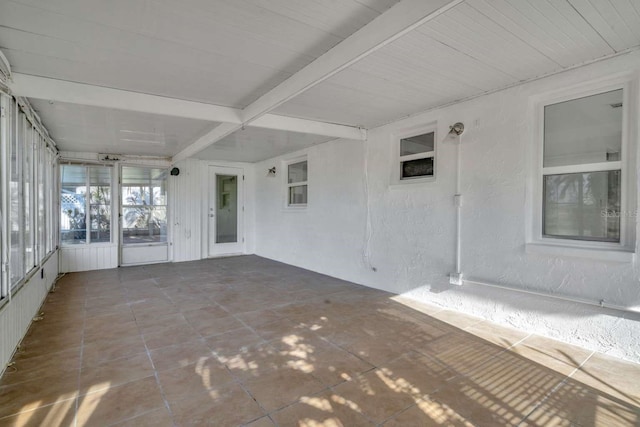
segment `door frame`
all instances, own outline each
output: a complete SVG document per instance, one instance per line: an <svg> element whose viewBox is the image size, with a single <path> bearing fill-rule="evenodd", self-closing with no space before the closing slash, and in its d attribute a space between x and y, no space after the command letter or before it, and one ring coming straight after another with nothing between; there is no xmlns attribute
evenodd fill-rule
<svg viewBox="0 0 640 427"><path fill-rule="evenodd" d="M246 253L245 222L245 172L244 167L214 164L207 164L205 173L206 177L206 185L203 185L202 204L203 231L205 231L202 241L202 259L240 255ZM212 171L214 174L235 175L238 177L238 195L237 199L238 207L238 218L237 218L239 249L217 254L211 254L211 241L212 231L210 227L209 207L213 198L215 198L217 190L215 180L211 179Z"/></svg>
<svg viewBox="0 0 640 427"><path fill-rule="evenodd" d="M170 167L166 165L154 165L123 162L119 162L117 168L117 179L116 184L117 190L115 194L117 197L116 205L117 209L118 237L117 250L118 248L118 266L122 267L157 264L162 263L172 262L173 257L172 251L173 213L171 208L172 204L172 195L171 180L167 178L167 198L166 202L167 216L167 239L165 243L156 243L145 245L140 243L139 247L150 246L161 246L166 245L167 249L167 260L133 263L123 263L123 246L127 246L124 243L123 233L124 229L123 225L124 217L123 219L122 187L122 167L146 168L165 169L169 172Z"/></svg>

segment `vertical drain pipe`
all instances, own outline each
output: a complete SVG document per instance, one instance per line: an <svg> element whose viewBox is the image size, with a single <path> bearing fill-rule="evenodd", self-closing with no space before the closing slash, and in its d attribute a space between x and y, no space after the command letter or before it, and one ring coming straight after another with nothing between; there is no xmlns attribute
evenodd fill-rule
<svg viewBox="0 0 640 427"><path fill-rule="evenodd" d="M456 259L455 272L449 274L449 284L461 286L463 281L463 276L461 262L461 225L462 205L461 182L461 150L462 134L464 131L464 127L463 123L459 122L450 127L449 136L457 137L456 148L456 186L455 190L454 201L456 208Z"/></svg>

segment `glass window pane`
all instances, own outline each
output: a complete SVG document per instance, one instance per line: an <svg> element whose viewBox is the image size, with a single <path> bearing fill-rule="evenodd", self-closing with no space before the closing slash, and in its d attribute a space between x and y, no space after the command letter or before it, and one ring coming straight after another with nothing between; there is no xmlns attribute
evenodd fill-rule
<svg viewBox="0 0 640 427"><path fill-rule="evenodd" d="M166 242L167 238L167 222L166 207L160 207L141 206L137 207L123 207L123 243L125 244Z"/></svg>
<svg viewBox="0 0 640 427"><path fill-rule="evenodd" d="M128 167L122 167L122 184L121 188L122 198L122 204L128 206L137 206L146 205L165 206L167 203L167 169Z"/></svg>
<svg viewBox="0 0 640 427"><path fill-rule="evenodd" d="M92 185L90 188L90 226L91 234L90 243L111 242L111 197L110 186L96 186Z"/></svg>
<svg viewBox="0 0 640 427"><path fill-rule="evenodd" d="M302 161L304 162L295 163L288 165L288 183L307 182L307 161Z"/></svg>
<svg viewBox="0 0 640 427"><path fill-rule="evenodd" d="M43 259L46 254L46 214L45 205L46 201L45 184L45 157L46 149L44 141L40 135L36 133L38 142L37 147L37 156L38 160L37 165L37 197L38 201L37 230L37 244L39 261Z"/></svg>
<svg viewBox="0 0 640 427"><path fill-rule="evenodd" d="M544 176L544 217L543 232L545 236L585 240L612 241L617 243L620 239L620 214L621 185L620 170L599 172L564 174Z"/></svg>
<svg viewBox="0 0 640 427"><path fill-rule="evenodd" d="M85 212L86 202L85 198L86 194L86 180L87 168L84 166L62 165L60 169L61 173L61 211L60 215L61 229L61 239L63 244L71 244L86 243L86 221Z"/></svg>
<svg viewBox="0 0 640 427"><path fill-rule="evenodd" d="M21 118L18 113L18 107L12 100L10 112L11 122L10 151L10 184L9 182L11 196L10 203L10 278L11 286L14 287L24 276L24 253L23 249L22 220L23 209L22 194L22 164L23 152L21 149L21 141L18 130L21 126Z"/></svg>
<svg viewBox="0 0 640 427"><path fill-rule="evenodd" d="M21 131L19 144L22 144L24 150L23 165L23 172L24 186L23 190L24 198L23 202L24 214L24 226L23 231L24 235L25 273L30 271L35 265L34 230L34 161L33 138L33 132L25 116L21 112Z"/></svg>
<svg viewBox="0 0 640 427"><path fill-rule="evenodd" d="M307 204L307 185L302 185L300 186L291 186L289 189L289 205L302 205Z"/></svg>
<svg viewBox="0 0 640 427"><path fill-rule="evenodd" d="M401 179L405 179L421 177L429 177L434 175L434 159L431 157L427 158L408 161L401 162Z"/></svg>
<svg viewBox="0 0 640 427"><path fill-rule="evenodd" d="M623 89L617 90L546 106L544 110L544 167L549 167L604 162L620 160L621 145L622 137Z"/></svg>
<svg viewBox="0 0 640 427"><path fill-rule="evenodd" d="M434 151L434 141L435 133L433 132L428 133L411 137L402 139L400 141L400 155L403 156L416 154Z"/></svg>
<svg viewBox="0 0 640 427"><path fill-rule="evenodd" d="M230 243L238 241L238 235L237 222L238 214L237 191L237 177L229 175L216 175L217 187L216 222L216 243Z"/></svg>

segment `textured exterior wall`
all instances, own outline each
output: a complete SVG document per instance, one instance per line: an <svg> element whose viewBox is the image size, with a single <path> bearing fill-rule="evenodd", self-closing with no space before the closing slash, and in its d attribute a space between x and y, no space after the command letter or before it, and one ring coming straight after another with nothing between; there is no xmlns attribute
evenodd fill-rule
<svg viewBox="0 0 640 427"><path fill-rule="evenodd" d="M507 286L607 302L625 306L640 306L640 276L636 262L617 263L559 256L526 253L528 167L534 127L532 96L624 72L640 73L640 51L629 54L402 120L370 131L368 142L335 141L309 149L309 207L304 213L290 213L283 210L283 185L280 179L261 179L256 181L256 254L356 282L480 316L495 321L640 362L640 336L637 332L639 315L608 311L594 307L473 285L453 287L448 284L448 274L455 269L455 208L454 204L456 153L455 140L444 138L449 125L462 120L467 127L461 147L463 209L462 218L462 270L467 278ZM438 126L437 177L435 183L390 185L395 149L393 134L435 122ZM278 164L279 158L257 164L258 172ZM370 231L365 228L369 211Z"/></svg>

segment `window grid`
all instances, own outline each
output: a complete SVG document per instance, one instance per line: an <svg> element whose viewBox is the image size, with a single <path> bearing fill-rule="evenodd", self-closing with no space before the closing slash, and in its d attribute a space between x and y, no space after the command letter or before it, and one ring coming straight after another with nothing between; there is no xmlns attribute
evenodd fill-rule
<svg viewBox="0 0 640 427"><path fill-rule="evenodd" d="M308 161L299 159L291 161L286 164L286 169L287 173L286 180L286 198L288 207L297 207L302 208L307 206L308 200Z"/></svg>
<svg viewBox="0 0 640 427"><path fill-rule="evenodd" d="M624 160L621 137L616 141L620 148L614 149L616 156L611 156L608 149L603 148L597 157L592 153L583 154L580 145L576 145L573 152L563 152L563 156L552 156L554 148L571 138L555 139L551 130L559 127L553 124L553 115L558 108L570 108L574 102L599 102L610 113L613 108L606 100L600 101L599 97L619 93L622 100L624 90L620 88L612 91L604 91L586 96L579 96L558 102L548 103L542 106L543 132L542 150L543 156L541 174L542 201L541 230L543 238L578 241L620 244L623 236L621 216L622 196L622 180ZM622 110L617 120L621 136L623 128ZM573 123L567 119L563 127L570 127ZM579 129L573 129L574 136Z"/></svg>
<svg viewBox="0 0 640 427"><path fill-rule="evenodd" d="M77 244L111 243L113 239L112 233L113 225L111 196L113 187L112 178L112 166L80 165L61 165L60 214L60 232L62 244ZM80 180L72 175L80 172L82 177ZM91 214L97 210L99 215Z"/></svg>
<svg viewBox="0 0 640 427"><path fill-rule="evenodd" d="M0 151L3 177L3 185L0 189L0 197L4 198L3 202L2 229L4 236L0 235L0 253L6 266L0 286L0 299L4 299L17 290L34 274L53 250L48 238L58 225L50 221L53 210L54 197L53 193L54 181L48 178L57 170L55 149L49 146L45 137L32 123L13 97L0 93L0 99L4 114L0 123L0 139L3 145Z"/></svg>
<svg viewBox="0 0 640 427"><path fill-rule="evenodd" d="M392 183L402 183L432 181L435 177L436 149L436 131L434 125L429 126L418 131L408 132L397 136L396 143L394 146L396 163Z"/></svg>

